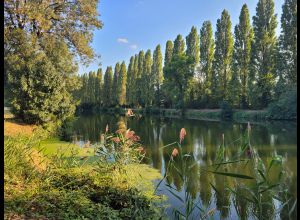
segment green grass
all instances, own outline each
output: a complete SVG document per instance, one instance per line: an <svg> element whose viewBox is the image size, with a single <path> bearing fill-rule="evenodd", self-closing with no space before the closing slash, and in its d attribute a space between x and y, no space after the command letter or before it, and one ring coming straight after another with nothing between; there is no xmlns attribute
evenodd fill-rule
<svg viewBox="0 0 300 220"><path fill-rule="evenodd" d="M77 151L77 156L82 156L80 157L89 156L93 156L94 154L94 149L92 148L80 148L78 145L63 141L62 141L57 138L50 138L39 142L41 143L35 147L40 150L42 149L43 154L47 156L52 156L58 153L59 152L63 152L66 157L71 156L72 154L72 152Z"/></svg>

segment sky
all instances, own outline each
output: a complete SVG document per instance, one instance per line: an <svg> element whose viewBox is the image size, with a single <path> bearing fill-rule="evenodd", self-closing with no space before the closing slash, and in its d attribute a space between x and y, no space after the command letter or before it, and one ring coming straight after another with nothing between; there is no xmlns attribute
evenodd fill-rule
<svg viewBox="0 0 300 220"><path fill-rule="evenodd" d="M258 0L100 0L97 9L100 15L99 18L104 24L102 29L94 30L94 37L91 45L94 50L101 57L96 61L92 62L88 67L79 64L79 75L91 71L96 71L100 66L104 73L108 65L114 67L116 63L124 61L128 65L131 56L137 54L141 50L151 49L151 54L159 43L164 57L165 45L168 39L174 41L177 35L180 34L185 38L190 31L193 25L197 28L198 33L200 33L200 29L204 21L211 20L213 27L213 32L215 32L217 19L219 19L224 8L230 13L232 24L232 32L234 27L238 22L239 15L243 4L246 3L249 9L252 23L252 18L255 14L255 10ZM284 0L274 0L278 24L277 33L279 36L280 30L280 19Z"/></svg>

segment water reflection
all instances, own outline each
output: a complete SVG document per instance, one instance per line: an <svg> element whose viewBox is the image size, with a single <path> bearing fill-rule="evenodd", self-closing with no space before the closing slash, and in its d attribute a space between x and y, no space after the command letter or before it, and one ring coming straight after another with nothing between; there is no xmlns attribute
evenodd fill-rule
<svg viewBox="0 0 300 220"><path fill-rule="evenodd" d="M83 144L89 141L92 143L99 142L100 134L104 132L106 125L108 125L110 131L115 131L119 129L130 129L135 131L141 138L142 142L146 149L146 156L143 162L149 164L160 171L163 175L167 171L170 158L174 146L163 148L162 147L168 144L179 140L179 132L182 127L186 128L187 134L182 145L182 153L186 155L184 161L174 157L174 166L170 167L169 174L164 182L174 188L182 199L191 198L203 208L204 207L208 210L216 209L213 213L213 218L217 219L222 218L227 218L232 219L238 216L242 219L254 218L251 213L256 213L252 206L242 195L242 191L239 187L235 189L238 194L233 194L225 188L229 186L239 185L234 178L217 175L204 171L216 159L216 152L222 141L222 133L225 137L225 144L228 149L226 157L230 158L236 153L240 146L240 138L247 128L247 123L218 122L149 117L131 118L109 115L100 114L91 116L81 116L74 123L74 136L77 142ZM297 167L296 169L297 160L296 156L297 148L296 123L292 122L271 122L266 123L251 123L251 145L256 147L258 153L264 162L267 163L273 155L279 155L284 156L289 178L286 187L286 191L297 198ZM269 193L265 193L262 199L263 202L264 218L268 218L274 214L274 208L281 202L273 200ZM173 207L182 209L180 202L168 191L163 183L159 188L160 192L169 196L169 202L171 206L167 209L167 213L171 216ZM256 176L250 164L242 167L231 167L236 173L240 173L251 176ZM288 219L288 208L284 208L279 214L281 219ZM192 217L199 218L199 209L195 208L192 213ZM243 181L244 186L255 187L254 183L250 181ZM275 182L278 176L270 176L270 179ZM287 195L283 193L280 195L283 199ZM296 211L291 215L296 217ZM291 209L293 204L287 205ZM276 169L275 165L272 169Z"/></svg>

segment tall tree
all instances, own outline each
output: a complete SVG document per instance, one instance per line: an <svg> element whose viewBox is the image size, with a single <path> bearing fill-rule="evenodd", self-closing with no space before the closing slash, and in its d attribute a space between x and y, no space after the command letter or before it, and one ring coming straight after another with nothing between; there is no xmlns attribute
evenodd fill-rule
<svg viewBox="0 0 300 220"><path fill-rule="evenodd" d="M200 47L200 71L204 77L205 77L203 81L205 82L204 89L205 96L209 99L211 92L212 71L212 66L214 54L214 42L213 35L212 26L210 21L204 21L202 27L200 31L200 42L201 40Z"/></svg>
<svg viewBox="0 0 300 220"><path fill-rule="evenodd" d="M81 58L81 61L89 61L96 56L91 47L93 29L102 27L102 23L98 18L97 6L98 0L68 1L59 1L54 3L51 1L16 1L4 0L4 63L5 77L7 81L12 99L12 106L15 116L25 120L31 123L45 123L55 121L60 121L73 114L75 109L75 103L71 95L72 91L81 85L74 75L77 71L77 66L74 61L76 57ZM84 7L89 3L91 7Z"/></svg>
<svg viewBox="0 0 300 220"><path fill-rule="evenodd" d="M133 73L134 77L133 75L132 88L132 104L135 106L137 106L138 102L137 95L137 88L138 72L138 55L136 54L134 58L134 69Z"/></svg>
<svg viewBox="0 0 300 220"><path fill-rule="evenodd" d="M142 96L142 89L143 91L142 84L142 77L144 70L144 63L145 55L143 50L141 50L138 55L138 68L136 84L136 99L138 104L141 105L143 104Z"/></svg>
<svg viewBox="0 0 300 220"><path fill-rule="evenodd" d="M182 35L179 34L174 41L174 46L172 56L184 54L185 50L185 42L183 38L182 39Z"/></svg>
<svg viewBox="0 0 300 220"><path fill-rule="evenodd" d="M120 72L118 82L118 89L117 89L119 93L118 102L119 105L121 106L126 105L126 90L127 74L126 65L124 61L123 61L120 68Z"/></svg>
<svg viewBox="0 0 300 220"><path fill-rule="evenodd" d="M291 85L296 87L297 81L297 0L285 0L285 1L282 7L281 24L281 34L279 38L279 42L281 58L282 65L278 72L284 80L288 86Z"/></svg>
<svg viewBox="0 0 300 220"><path fill-rule="evenodd" d="M165 68L165 75L168 80L178 89L177 98L178 103L182 110L184 111L185 107L187 91L188 91L188 87L193 77L194 73L195 63L193 58L187 56L183 53L184 54L175 55L173 56L171 61Z"/></svg>
<svg viewBox="0 0 300 220"><path fill-rule="evenodd" d="M141 96L144 103L146 107L151 105L153 100L154 90L154 78L151 71L152 62L152 58L151 51L149 48L146 52L144 61L142 79L142 85Z"/></svg>
<svg viewBox="0 0 300 220"><path fill-rule="evenodd" d="M135 82L134 73L134 56L131 56L130 61L128 67L127 75L126 92L126 102L128 105L132 105L133 89L133 82Z"/></svg>
<svg viewBox="0 0 300 220"><path fill-rule="evenodd" d="M255 41L253 51L254 51L252 59L251 69L252 73L257 81L257 91L258 101L259 107L265 108L272 100L272 96L274 89L275 79L276 47L277 41L276 37L275 32L277 25L276 16L274 13L274 0L259 0L256 9L256 14L253 18L253 27L255 36L254 39Z"/></svg>
<svg viewBox="0 0 300 220"><path fill-rule="evenodd" d="M233 57L233 76L231 82L231 88L230 92L231 96L231 100L236 106L240 103L242 108L247 108L247 96L250 66L251 46L253 42L254 36L253 30L251 26L250 19L249 11L247 6L248 5L244 4L241 11L239 18L239 23L235 27L235 39ZM239 99L240 96L240 102L235 99Z"/></svg>
<svg viewBox="0 0 300 220"><path fill-rule="evenodd" d="M172 41L170 40L169 39L166 43L165 55L164 62L164 66L168 65L167 64L171 62L172 55L173 53L173 48L174 46Z"/></svg>
<svg viewBox="0 0 300 220"><path fill-rule="evenodd" d="M163 77L162 60L162 56L161 49L160 45L157 45L155 51L154 49L153 58L152 69L152 74L154 78L154 83L155 89L157 93L156 98L156 105L159 106L160 106L161 92L161 86L163 82L164 76Z"/></svg>
<svg viewBox="0 0 300 220"><path fill-rule="evenodd" d="M104 78L104 82L103 89L105 91L103 97L103 104L105 107L109 107L112 103L112 94L116 92L112 90L113 82L113 74L112 67L110 66L108 66L105 72Z"/></svg>
<svg viewBox="0 0 300 220"><path fill-rule="evenodd" d="M216 45L214 57L214 74L218 79L217 86L218 90L216 96L219 101L227 100L228 94L228 87L227 89L228 82L231 77L231 67L233 47L233 38L231 30L231 23L230 16L227 10L223 10L221 17L222 18L217 20L217 29L215 35L215 43Z"/></svg>
<svg viewBox="0 0 300 220"><path fill-rule="evenodd" d="M197 32L196 26L195 28L193 25L190 32L186 38L187 49L186 50L186 55L189 56L193 57L195 61L195 65L197 66L199 62L200 58L200 54L199 41L200 41L199 36Z"/></svg>
<svg viewBox="0 0 300 220"><path fill-rule="evenodd" d="M102 99L102 95L103 91L102 87L103 85L101 84L103 84L102 80L103 76L102 72L102 68L99 68L97 71L95 90L96 96L96 103L98 107L101 107L101 104L103 100Z"/></svg>
<svg viewBox="0 0 300 220"><path fill-rule="evenodd" d="M118 86L119 82L117 81L119 81L120 67L121 69L120 64L118 61L115 66L113 78L113 82L112 89L114 92L112 94L112 98L111 96L112 102L113 105L117 105L118 103L119 96L120 91Z"/></svg>

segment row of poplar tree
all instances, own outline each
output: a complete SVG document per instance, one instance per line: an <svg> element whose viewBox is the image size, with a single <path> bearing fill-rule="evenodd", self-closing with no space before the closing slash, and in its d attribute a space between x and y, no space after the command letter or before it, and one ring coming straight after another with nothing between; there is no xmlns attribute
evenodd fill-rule
<svg viewBox="0 0 300 220"><path fill-rule="evenodd" d="M274 10L274 0L259 0L256 9L256 14L251 25L249 11L245 3L242 7L239 18L239 22L234 28L234 35L232 31L232 24L228 11L223 10L221 17L217 22L215 35L213 39L212 25L210 21L205 21L202 26L199 35L196 27L193 26L185 41L181 35L177 36L174 42L170 40L166 42L166 47L163 61L161 46L157 45L152 55L151 50L141 51L130 58L128 67L124 61L116 64L114 68L108 66L103 77L102 69L80 76L82 83L81 90L77 91L76 95L81 101L81 106L115 107L113 106L147 107L152 106L159 107L217 108L222 101L228 102L233 108L256 109L265 108L281 94L286 90L297 87L297 0L286 0L282 6L281 27L280 37L276 37L277 20Z"/></svg>

